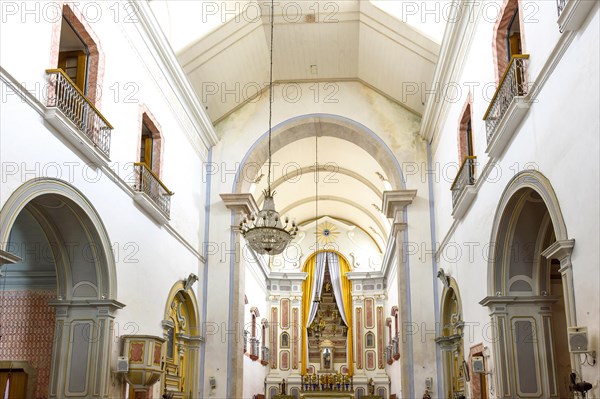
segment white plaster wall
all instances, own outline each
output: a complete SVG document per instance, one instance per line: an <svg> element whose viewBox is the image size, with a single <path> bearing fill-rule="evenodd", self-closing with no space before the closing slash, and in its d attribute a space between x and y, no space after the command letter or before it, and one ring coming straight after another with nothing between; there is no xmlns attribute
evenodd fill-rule
<svg viewBox="0 0 600 399"><path fill-rule="evenodd" d="M116 299L125 304L125 308L116 313L113 352L115 359L120 349L118 338L124 334L148 334L162 336L161 322L170 288L178 280L184 279L191 273L199 274L200 281L193 286L202 307L202 280L200 255L204 238L204 194L202 162L208 150L201 145L202 131L195 130L165 76L156 73L160 65L146 46L135 24L124 22L125 13L122 8L119 19L107 8L114 3L79 2L80 7L92 3L102 11L98 21L90 24L98 37L105 55L105 70L101 111L113 126L110 158L112 163L104 169L96 169L87 165L85 159L43 120L42 116L2 81L1 151L2 167L0 206L4 204L12 193L25 182L39 177L54 177L67 181L81 191L96 209L105 226L112 245L116 264L118 295ZM44 106L45 100L42 88L45 81L45 69L49 67L52 19L34 15L23 16L19 7L16 15L3 15L1 40L0 44L3 74L24 85ZM162 180L176 194L172 197L171 220L167 226L160 226L135 203L125 181L132 173L131 164L137 160L141 104L146 104L161 126L164 139ZM45 5L41 2L26 4L31 9ZM12 3L23 8L26 3ZM120 177L115 179L111 169Z"/></svg>
<svg viewBox="0 0 600 399"><path fill-rule="evenodd" d="M598 282L600 278L597 263L599 252L597 244L599 208L597 200L599 163L598 159L599 105L598 52L599 14L596 6L546 81L545 85L495 167L481 187L473 204L461 220L453 222L450 189L454 175L434 181L436 237L438 243L448 239L448 246L439 249L440 265L456 279L461 289L464 317L467 326L465 332L465 354L471 346L481 342L491 348L492 332L487 309L477 303L489 294L487 290L488 248L494 216L503 190L514 175L524 169L535 168L549 179L557 195L570 238L576 241L573 257L573 269L577 318L577 324L588 327L592 349L597 349L600 319ZM526 52L531 54L529 74L530 79L538 84L540 71L560 36L556 22L555 2L524 2L527 7L537 7L536 22L525 23ZM494 66L490 49L493 24L480 19L471 41L470 48L458 83L464 88L467 82L487 83L494 80ZM457 141L458 120L468 92L464 89L462 97L451 106L441 130L433 142L433 161L441 171L450 164L458 162ZM484 152L487 145L483 117L493 92L481 93L480 86L473 93L473 135L478 164L475 172L478 177L489 158ZM598 394L598 367L582 366L583 378L595 385L593 396ZM438 283L440 293L443 287Z"/></svg>

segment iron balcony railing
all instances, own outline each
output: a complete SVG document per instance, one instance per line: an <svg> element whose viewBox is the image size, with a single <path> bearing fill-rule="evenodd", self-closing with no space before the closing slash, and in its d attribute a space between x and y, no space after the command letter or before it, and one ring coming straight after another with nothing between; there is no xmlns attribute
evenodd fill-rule
<svg viewBox="0 0 600 399"><path fill-rule="evenodd" d="M394 345L390 344L385 347L385 356L386 362L390 363L390 365L393 361L393 346Z"/></svg>
<svg viewBox="0 0 600 399"><path fill-rule="evenodd" d="M250 340L250 355L251 359L256 360L259 358L260 354L260 341L259 339L255 337L251 337Z"/></svg>
<svg viewBox="0 0 600 399"><path fill-rule="evenodd" d="M400 345L399 335L395 335L392 341L393 353L394 360L395 358L396 360L398 356L399 358L400 350Z"/></svg>
<svg viewBox="0 0 600 399"><path fill-rule="evenodd" d="M60 110L68 119L72 121L83 134L88 137L99 150L105 155L109 157L112 126L106 119L94 106L83 93L61 69L50 69L46 71L48 82L48 107L54 107Z"/></svg>
<svg viewBox="0 0 600 399"><path fill-rule="evenodd" d="M490 143L501 121L513 100L517 97L524 97L527 93L528 89L525 76L529 55L514 55L511 59L509 64L501 80L486 112L483 119L486 121L487 143Z"/></svg>
<svg viewBox="0 0 600 399"><path fill-rule="evenodd" d="M270 359L270 354L269 349L270 348L262 346L264 347L261 347L261 359L264 361L268 362Z"/></svg>
<svg viewBox="0 0 600 399"><path fill-rule="evenodd" d="M460 195L467 186L475 184L474 172L477 156L467 156L464 160L451 187L452 195L452 199L453 207L456 207L457 202Z"/></svg>
<svg viewBox="0 0 600 399"><path fill-rule="evenodd" d="M557 7L558 15L559 17L562 13L568 2L568 0L557 0Z"/></svg>
<svg viewBox="0 0 600 399"><path fill-rule="evenodd" d="M134 163L135 171L135 180L133 185L133 189L138 192L143 192L149 197L167 217L170 215L170 207L171 197L174 193L169 190L152 170L144 163Z"/></svg>

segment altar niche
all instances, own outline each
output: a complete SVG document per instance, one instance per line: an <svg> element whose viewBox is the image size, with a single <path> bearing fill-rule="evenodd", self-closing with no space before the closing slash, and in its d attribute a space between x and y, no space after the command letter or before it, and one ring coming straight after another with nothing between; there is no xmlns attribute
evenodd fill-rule
<svg viewBox="0 0 600 399"><path fill-rule="evenodd" d="M347 361L347 337L348 329L341 316L341 311L335 299L329 269L329 264L327 263L324 275L320 301L318 304L317 315L312 323L308 328L309 354L309 362L313 364L320 364L320 368L324 371L330 372L335 369L335 364L345 364ZM328 341L325 347L322 345L324 341ZM319 297L314 300L319 302Z"/></svg>

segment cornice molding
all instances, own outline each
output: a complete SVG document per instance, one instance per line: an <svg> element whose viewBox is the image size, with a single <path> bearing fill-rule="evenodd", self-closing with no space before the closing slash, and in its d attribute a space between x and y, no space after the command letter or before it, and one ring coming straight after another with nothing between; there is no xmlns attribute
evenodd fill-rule
<svg viewBox="0 0 600 399"><path fill-rule="evenodd" d="M147 1L143 0L129 0L129 3L133 5L138 12L139 24L135 24L140 32L142 38L147 44L149 49L155 49L155 53L167 72L164 76L174 91L194 127L198 132L202 132L200 138L207 149L215 145L218 141L215 129L184 72Z"/></svg>

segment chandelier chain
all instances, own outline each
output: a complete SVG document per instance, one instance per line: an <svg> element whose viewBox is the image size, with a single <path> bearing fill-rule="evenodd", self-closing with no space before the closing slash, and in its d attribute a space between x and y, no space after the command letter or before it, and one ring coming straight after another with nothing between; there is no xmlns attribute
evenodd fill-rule
<svg viewBox="0 0 600 399"><path fill-rule="evenodd" d="M268 154L269 158L268 163L268 177L267 181L268 187L268 192L271 193L271 179L272 157L271 147L272 125L272 115L273 93L273 54L274 32L274 0L271 0L270 31L270 63L269 86L269 120L268 143Z"/></svg>

